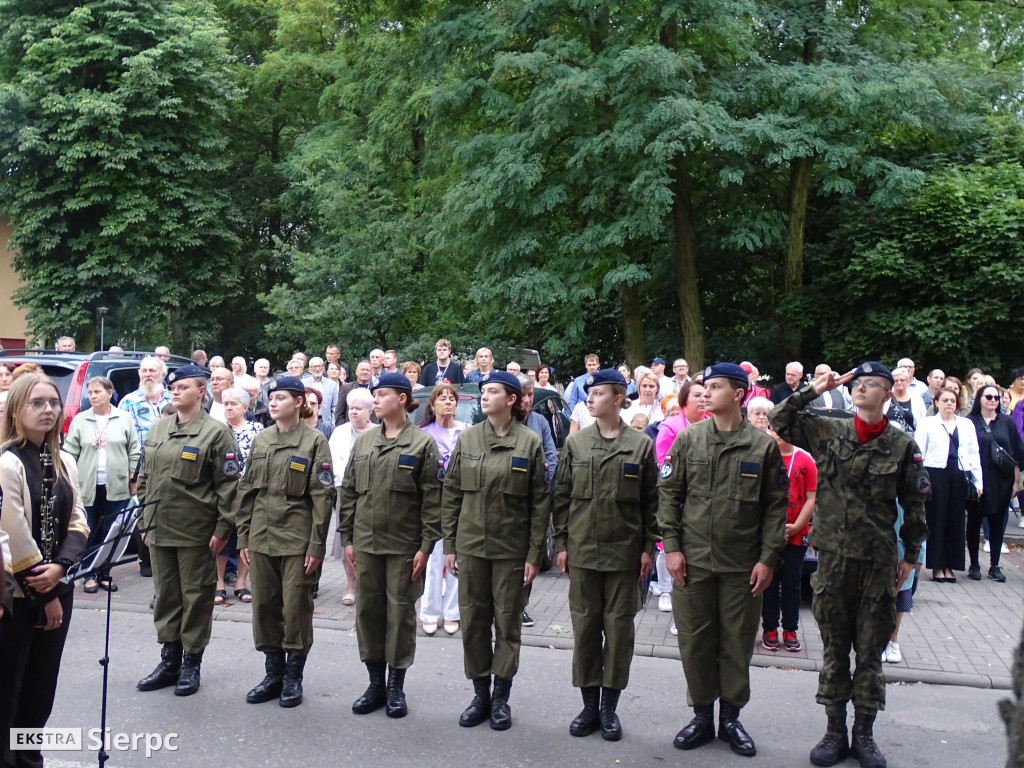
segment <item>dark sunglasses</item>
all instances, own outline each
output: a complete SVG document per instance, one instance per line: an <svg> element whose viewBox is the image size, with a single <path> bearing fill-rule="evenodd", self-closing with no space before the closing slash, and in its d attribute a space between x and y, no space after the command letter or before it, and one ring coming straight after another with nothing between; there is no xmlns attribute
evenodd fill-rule
<svg viewBox="0 0 1024 768"><path fill-rule="evenodd" d="M996 401L1000 400L1000 396L998 395L986 394L987 395L983 395L983 398L988 401Z"/></svg>

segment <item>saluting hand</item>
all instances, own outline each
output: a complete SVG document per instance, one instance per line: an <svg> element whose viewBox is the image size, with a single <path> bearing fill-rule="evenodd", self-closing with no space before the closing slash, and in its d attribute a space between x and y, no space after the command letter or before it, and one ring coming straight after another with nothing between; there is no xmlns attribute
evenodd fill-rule
<svg viewBox="0 0 1024 768"><path fill-rule="evenodd" d="M411 581L416 581L423 575L429 558L428 554L418 550L414 556L411 575Z"/></svg>
<svg viewBox="0 0 1024 768"><path fill-rule="evenodd" d="M647 552L643 552L641 555L640 564L641 564L638 582L639 583L643 581L651 570L653 563L651 555Z"/></svg>
<svg viewBox="0 0 1024 768"><path fill-rule="evenodd" d="M833 371L821 374L814 379L812 383L815 392L819 395L826 391L830 391L842 385L844 385L852 379L856 369L852 370L842 375L838 375Z"/></svg>

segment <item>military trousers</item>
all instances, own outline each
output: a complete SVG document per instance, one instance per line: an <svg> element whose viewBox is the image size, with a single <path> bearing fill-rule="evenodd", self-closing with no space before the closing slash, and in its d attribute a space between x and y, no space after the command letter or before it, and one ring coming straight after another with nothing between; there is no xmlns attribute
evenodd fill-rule
<svg viewBox="0 0 1024 768"><path fill-rule="evenodd" d="M385 661L394 669L407 669L414 661L416 638L416 618L415 603L423 593L424 581L422 574L415 582L411 578L414 554L396 554L376 555L356 550L354 554L357 577L356 584L356 629L361 662Z"/></svg>
<svg viewBox="0 0 1024 768"><path fill-rule="evenodd" d="M751 596L750 573L719 573L688 565L685 587L673 583L672 598L673 613L678 633L678 643L687 685L687 701L690 706L709 706L719 699L741 708L748 703L750 696L749 670L755 635L761 615L762 599Z"/></svg>
<svg viewBox="0 0 1024 768"><path fill-rule="evenodd" d="M150 549L155 596L153 616L159 643L181 642L186 652L199 653L208 645L211 634L216 584L216 572L215 559L207 545L181 547L150 545Z"/></svg>
<svg viewBox="0 0 1024 768"><path fill-rule="evenodd" d="M286 650L296 655L307 655L313 643L313 624L314 604L312 593L318 577L318 570L308 577L305 573L305 555L272 556L250 550L250 583L252 591L252 621L254 642L257 650L263 652Z"/></svg>
<svg viewBox="0 0 1024 768"><path fill-rule="evenodd" d="M622 571L600 571L570 566L569 604L574 636L572 683L575 687L603 687L621 690L627 686L634 647L635 631L634 620L639 607L638 570Z"/></svg>
<svg viewBox="0 0 1024 768"><path fill-rule="evenodd" d="M521 643L522 615L526 602L523 586L525 559L491 559L459 555L459 601L463 642L465 675L471 680L486 677L492 674L511 680L518 670ZM493 647L491 642L492 625L494 630Z"/></svg>
<svg viewBox="0 0 1024 768"><path fill-rule="evenodd" d="M885 680L882 670L881 656L895 626L896 563L882 564L844 557L835 553L818 551L818 568L811 578L813 593L812 609L823 643L823 662L816 699L832 715L845 710L848 701L852 699L857 711L870 715L885 707ZM856 668L851 678L850 672L850 649L855 652Z"/></svg>

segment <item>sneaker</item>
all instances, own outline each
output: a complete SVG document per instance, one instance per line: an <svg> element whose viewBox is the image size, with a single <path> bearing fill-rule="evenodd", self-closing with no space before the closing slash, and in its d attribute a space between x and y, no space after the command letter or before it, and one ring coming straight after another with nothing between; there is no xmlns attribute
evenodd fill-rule
<svg viewBox="0 0 1024 768"><path fill-rule="evenodd" d="M799 652L802 647L796 632L791 630L784 630L783 635L783 643L786 650L790 652Z"/></svg>
<svg viewBox="0 0 1024 768"><path fill-rule="evenodd" d="M1024 529L1024 515L1022 515L1022 516L1018 523L1018 527Z"/></svg>
<svg viewBox="0 0 1024 768"><path fill-rule="evenodd" d="M529 615L524 608L522 618L522 627L534 627L535 623L534 619Z"/></svg>
<svg viewBox="0 0 1024 768"><path fill-rule="evenodd" d="M140 576L148 578L152 578L152 569L151 565L140 564Z"/></svg>
<svg viewBox="0 0 1024 768"><path fill-rule="evenodd" d="M657 581L652 581L650 588L651 594L655 597L660 597L663 593L661 587Z"/></svg>
<svg viewBox="0 0 1024 768"><path fill-rule="evenodd" d="M902 662L902 656L900 647L897 642L889 641L886 651L882 660L889 663L898 663Z"/></svg>
<svg viewBox="0 0 1024 768"><path fill-rule="evenodd" d="M767 630L762 633L761 645L767 650L772 651L778 651L780 647L778 635L778 630L767 631Z"/></svg>
<svg viewBox="0 0 1024 768"><path fill-rule="evenodd" d="M980 565L971 565L968 570L967 577L972 580L982 580L980 569Z"/></svg>
<svg viewBox="0 0 1024 768"><path fill-rule="evenodd" d="M669 631L672 636L678 636L678 630L674 621L673 621L670 626Z"/></svg>
<svg viewBox="0 0 1024 768"><path fill-rule="evenodd" d="M671 595L664 593L659 596L658 605L659 611L666 612L672 612L672 608Z"/></svg>
<svg viewBox="0 0 1024 768"><path fill-rule="evenodd" d="M990 544L988 540L985 540L983 546L983 551L987 553L991 552Z"/></svg>
<svg viewBox="0 0 1024 768"><path fill-rule="evenodd" d="M1009 550L1006 544L1002 544L1000 549L1000 553L1003 554L1008 554Z"/></svg>
<svg viewBox="0 0 1024 768"><path fill-rule="evenodd" d="M988 573L989 578L997 582L1004 583L1006 580L1005 576L999 566L991 566Z"/></svg>

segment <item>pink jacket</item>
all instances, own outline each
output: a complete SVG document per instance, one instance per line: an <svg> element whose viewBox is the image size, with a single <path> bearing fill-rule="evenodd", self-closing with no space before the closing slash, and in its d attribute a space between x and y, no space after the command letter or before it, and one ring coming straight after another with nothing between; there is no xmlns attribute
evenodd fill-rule
<svg viewBox="0 0 1024 768"><path fill-rule="evenodd" d="M681 412L662 421L660 426L655 444L656 460L659 467L660 467L668 453L676 436L680 430L690 425L683 412ZM705 414L704 419L709 418L709 414Z"/></svg>

